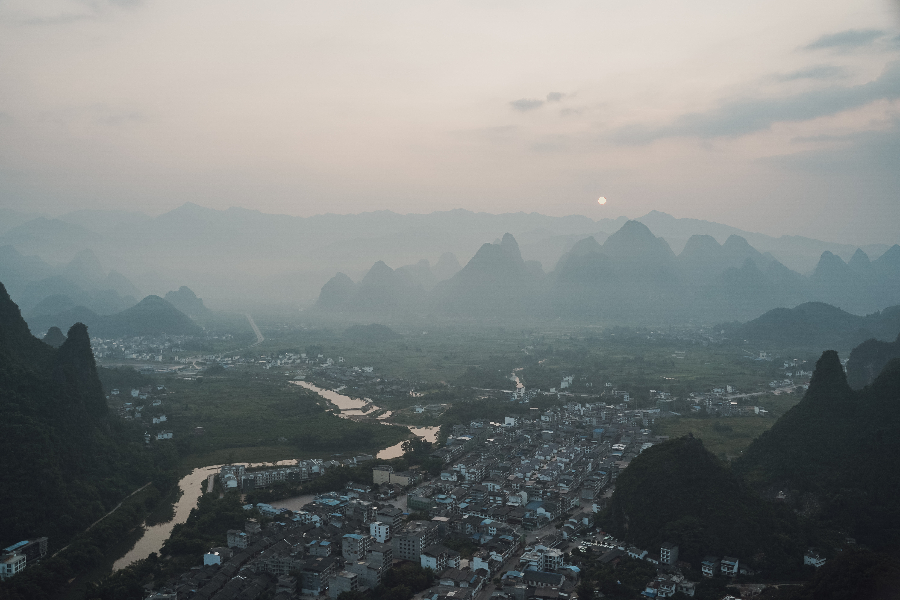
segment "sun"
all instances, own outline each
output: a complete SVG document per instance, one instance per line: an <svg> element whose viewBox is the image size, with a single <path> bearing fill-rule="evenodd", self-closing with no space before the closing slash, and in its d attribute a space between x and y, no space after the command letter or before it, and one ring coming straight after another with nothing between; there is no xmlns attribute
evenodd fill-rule
<svg viewBox="0 0 900 600"><path fill-rule="evenodd" d="M600 205L604 205L607 203L607 199L605 197L601 197L597 200Z"/></svg>

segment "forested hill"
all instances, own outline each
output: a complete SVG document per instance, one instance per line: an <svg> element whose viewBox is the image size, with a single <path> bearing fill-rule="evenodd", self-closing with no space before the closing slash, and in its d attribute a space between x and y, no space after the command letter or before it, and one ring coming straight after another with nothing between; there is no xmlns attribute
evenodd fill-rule
<svg viewBox="0 0 900 600"><path fill-rule="evenodd" d="M796 507L812 510L814 519L823 526L841 531L874 548L900 549L900 480L896 468L900 455L900 439L896 435L900 422L900 359L893 359L869 386L857 392L850 388L836 352L827 350L819 360L808 390L803 399L749 446L733 466L752 485L765 493L780 490L788 492L788 501Z"/></svg>
<svg viewBox="0 0 900 600"><path fill-rule="evenodd" d="M55 549L103 515L124 497L160 473L152 464L158 453L143 450L140 432L127 427L109 414L98 377L86 327L80 323L72 326L61 346L55 349L32 336L18 309L0 282L0 414L0 453L4 458L4 467L0 471L0 519L1 545L5 546L25 538L47 536Z"/></svg>
<svg viewBox="0 0 900 600"><path fill-rule="evenodd" d="M661 542L671 542L679 546L679 557L698 567L704 555L737 556L754 568L777 574L796 565L803 550L802 536L795 514L757 496L722 462L707 450L699 439L687 436L656 445L643 452L619 475L608 511L601 516L602 525L615 536L650 552L658 552Z"/></svg>

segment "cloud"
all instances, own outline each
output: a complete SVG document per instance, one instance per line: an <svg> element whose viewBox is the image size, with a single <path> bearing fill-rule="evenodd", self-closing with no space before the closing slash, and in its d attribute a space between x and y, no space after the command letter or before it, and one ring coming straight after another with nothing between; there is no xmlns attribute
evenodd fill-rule
<svg viewBox="0 0 900 600"><path fill-rule="evenodd" d="M834 65L816 65L787 74L775 76L780 81L792 81L806 79L818 79L818 80L839 78L845 76L846 72L844 68Z"/></svg>
<svg viewBox="0 0 900 600"><path fill-rule="evenodd" d="M634 126L620 129L612 138L619 143L647 143L657 139L686 136L703 138L736 137L768 129L775 123L804 121L835 114L866 105L878 100L900 98L900 62L893 62L888 64L880 76L869 83L848 87L834 87L799 94L783 98L761 99L741 99L725 103L718 108L706 113L694 113L682 115L669 125L656 128Z"/></svg>
<svg viewBox="0 0 900 600"><path fill-rule="evenodd" d="M36 2L29 0L18 0L6 1L0 0L0 22L8 22L26 25L64 25L97 18L111 9L129 9L142 5L144 0L60 0L53 2Z"/></svg>
<svg viewBox="0 0 900 600"><path fill-rule="evenodd" d="M510 104L515 110L522 111L528 111L533 110L539 108L544 105L544 100L534 99L528 99L525 98L510 102Z"/></svg>
<svg viewBox="0 0 900 600"><path fill-rule="evenodd" d="M547 94L546 99L547 102L558 102L562 100L565 96L565 94L558 92L551 92Z"/></svg>
<svg viewBox="0 0 900 600"><path fill-rule="evenodd" d="M806 46L806 49L812 49L839 48L843 49L856 48L870 45L879 38L885 35L885 31L873 29L867 29L863 30L848 30L823 36Z"/></svg>

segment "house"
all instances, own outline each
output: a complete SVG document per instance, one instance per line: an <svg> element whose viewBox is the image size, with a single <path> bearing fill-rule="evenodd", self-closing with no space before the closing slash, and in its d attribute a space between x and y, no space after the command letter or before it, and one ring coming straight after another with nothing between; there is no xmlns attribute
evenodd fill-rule
<svg viewBox="0 0 900 600"><path fill-rule="evenodd" d="M27 557L24 554L16 552L11 553L0 556L0 580L4 580L15 575L25 569Z"/></svg>
<svg viewBox="0 0 900 600"><path fill-rule="evenodd" d="M739 559L732 557L723 557L720 568L723 575L734 577L739 574Z"/></svg>
<svg viewBox="0 0 900 600"><path fill-rule="evenodd" d="M158 440L171 439L173 438L173 432L171 431L164 430L162 431L161 431L156 434L156 439Z"/></svg>
<svg viewBox="0 0 900 600"><path fill-rule="evenodd" d="M308 559L301 571L302 578L301 587L301 594L317 596L322 594L329 585L331 580L337 572L338 558L333 556L321 557L322 556Z"/></svg>
<svg viewBox="0 0 900 600"><path fill-rule="evenodd" d="M230 548L237 548L244 549L248 548L249 538L248 534L240 530L233 529L227 531L227 546Z"/></svg>
<svg viewBox="0 0 900 600"><path fill-rule="evenodd" d="M384 543L390 540L390 535L391 525L379 521L375 521L369 524L369 528L370 536L375 539L379 543Z"/></svg>
<svg viewBox="0 0 900 600"><path fill-rule="evenodd" d="M436 537L437 525L425 522L412 522L405 528L394 535L392 540L393 552L393 557L403 560L407 560L419 562L422 552L436 541Z"/></svg>
<svg viewBox="0 0 900 600"><path fill-rule="evenodd" d="M678 561L678 553L679 547L669 542L665 542L661 544L660 553L660 564L673 565Z"/></svg>
<svg viewBox="0 0 900 600"><path fill-rule="evenodd" d="M523 578L523 582L527 585L537 588L552 587L559 587L563 585L565 579L562 574L542 572L543 571L529 571L524 571Z"/></svg>
<svg viewBox="0 0 900 600"><path fill-rule="evenodd" d="M329 586L328 594L330 598L337 598L341 593L348 592L356 592L359 588L359 578L358 574L344 570L335 575L330 581Z"/></svg>
<svg viewBox="0 0 900 600"><path fill-rule="evenodd" d="M827 560L812 548L804 553L804 565L810 565L816 568L822 567Z"/></svg>
<svg viewBox="0 0 900 600"><path fill-rule="evenodd" d="M371 545L372 539L369 535L359 534L345 534L342 539L342 555L345 561L355 562L361 560L366 556Z"/></svg>
<svg viewBox="0 0 900 600"><path fill-rule="evenodd" d="M713 578L718 571L720 566L720 561L717 557L711 556L706 556L701 562L701 572L703 576Z"/></svg>
<svg viewBox="0 0 900 600"><path fill-rule="evenodd" d="M432 544L423 551L420 556L420 565L424 568L429 568L436 573L440 573L449 568L459 568L460 564L460 556L459 552L448 548L440 544Z"/></svg>

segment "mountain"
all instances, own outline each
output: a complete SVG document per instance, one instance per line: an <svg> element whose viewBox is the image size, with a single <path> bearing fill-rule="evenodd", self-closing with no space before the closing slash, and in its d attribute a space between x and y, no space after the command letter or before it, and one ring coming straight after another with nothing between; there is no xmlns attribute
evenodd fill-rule
<svg viewBox="0 0 900 600"><path fill-rule="evenodd" d="M815 523L857 539L860 543L876 549L897 549L900 538L900 477L896 477L896 465L900 457L900 442L894 434L900 425L900 404L897 400L897 392L900 388L900 360L895 359L887 364L871 385L858 391L852 391L836 352L828 350L819 359L808 389L802 400L750 445L733 465L735 472L743 475L750 484L769 495L780 489L789 494L789 504L799 509L803 506Z"/></svg>
<svg viewBox="0 0 900 600"><path fill-rule="evenodd" d="M451 252L444 252L439 258L432 270L435 277L436 281L440 282L450 278L461 270L461 266L455 254Z"/></svg>
<svg viewBox="0 0 900 600"><path fill-rule="evenodd" d="M888 363L892 360L900 357L900 333L892 343L875 339L869 339L853 349L850 354L846 367L848 383L855 390L871 384ZM894 307L896 312L900 311L900 307Z"/></svg>
<svg viewBox="0 0 900 600"><path fill-rule="evenodd" d="M181 312L193 319L203 318L209 315L211 311L206 307L201 299L189 288L185 286L181 286L177 291L173 291L167 292L164 299Z"/></svg>
<svg viewBox="0 0 900 600"><path fill-rule="evenodd" d="M600 518L605 530L639 548L656 549L665 541L679 545L679 558L695 565L706 555L735 556L755 569L775 572L796 562L803 550L803 537L796 517L789 511L761 499L721 461L707 450L699 439L687 436L655 445L639 454L619 476L608 509Z"/></svg>
<svg viewBox="0 0 900 600"><path fill-rule="evenodd" d="M779 308L771 310L759 317L729 331L728 336L738 342L749 341L760 344L769 344L778 348L800 348L820 350L827 348L849 349L871 338L886 340L894 339L900 331L900 306L892 307L863 317L854 315L834 306L820 302L808 302L791 309Z"/></svg>
<svg viewBox="0 0 900 600"><path fill-rule="evenodd" d="M71 281L80 283L87 286L94 287L101 285L106 277L106 273L103 268L99 260L91 250L85 249L77 254L62 270L62 276Z"/></svg>
<svg viewBox="0 0 900 600"><path fill-rule="evenodd" d="M163 334L174 335L198 335L202 329L186 315L174 307L171 303L156 295L151 295L146 297L134 306L116 314L99 319L93 329L96 334L102 337L113 338L132 336L157 335Z"/></svg>
<svg viewBox="0 0 900 600"><path fill-rule="evenodd" d="M58 348L66 341L66 337L58 327L50 327L42 340L45 343L54 348Z"/></svg>
<svg viewBox="0 0 900 600"><path fill-rule="evenodd" d="M321 289L315 308L319 310L332 311L346 309L352 300L356 290L356 285L348 276L343 273L337 273Z"/></svg>
<svg viewBox="0 0 900 600"><path fill-rule="evenodd" d="M357 287L346 275L333 278L322 288L316 310L384 311L386 306L467 318L530 315L536 317L625 324L658 324L698 321L708 323L749 320L778 307L796 306L813 298L851 298L845 310L873 312L900 301L900 283L900 245L866 267L865 253L859 250L852 269L838 256L825 250L814 273L809 278L789 269L772 255L755 249L742 235L730 234L722 245L710 235L693 235L677 257L664 238L658 237L643 223L632 219L600 243L595 236L580 237L558 260L554 269L546 274L538 261L525 260L515 237L509 233L492 244L484 244L462 270L430 291L427 306L420 303L436 278L426 259L392 271L383 262L371 271ZM872 317L860 322L851 337L832 329L830 340L839 340L848 348L870 337L894 336L891 324ZM392 285L405 288L403 293L391 293ZM823 324L822 335L828 336L830 324Z"/></svg>
<svg viewBox="0 0 900 600"><path fill-rule="evenodd" d="M432 306L440 313L461 316L487 316L520 314L528 310L535 300L535 282L533 273L523 259L517 242L511 234L507 233L497 242L483 244L473 258L457 273L449 279L438 284L432 294Z"/></svg>
<svg viewBox="0 0 900 600"><path fill-rule="evenodd" d="M18 308L0 283L0 409L5 417L0 422L0 453L9 458L0 472L0 530L7 541L48 536L52 547L59 548L76 533L83 530L149 479L151 454L145 450L138 431L129 429L117 418L109 414L97 374L86 327L80 323L73 326L64 342L56 349L32 336Z"/></svg>
<svg viewBox="0 0 900 600"><path fill-rule="evenodd" d="M395 271L406 280L406 285L412 287L419 287L426 291L431 290L437 282L437 278L435 276L428 260L424 258L415 264L402 266Z"/></svg>

